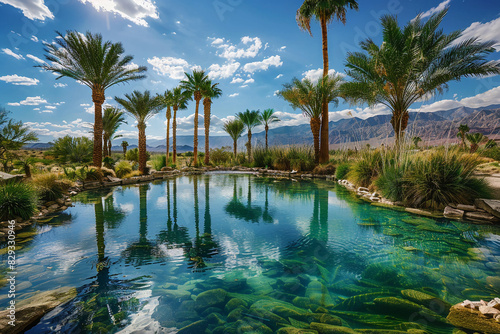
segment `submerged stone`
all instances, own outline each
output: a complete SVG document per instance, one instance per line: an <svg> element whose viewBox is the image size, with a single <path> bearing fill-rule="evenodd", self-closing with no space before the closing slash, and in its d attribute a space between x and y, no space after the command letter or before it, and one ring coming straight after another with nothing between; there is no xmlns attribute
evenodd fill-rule
<svg viewBox="0 0 500 334"><path fill-rule="evenodd" d="M233 310L237 308L238 306L242 306L246 308L248 307L248 304L244 301L238 298L231 298L226 304L224 308L227 313L229 313Z"/></svg>
<svg viewBox="0 0 500 334"><path fill-rule="evenodd" d="M202 310L209 307L215 307L223 305L228 294L225 290L221 289L212 289L214 290L209 290L202 293L198 295L195 301L195 308L198 310Z"/></svg>
<svg viewBox="0 0 500 334"><path fill-rule="evenodd" d="M203 333L208 326L208 322L204 320L200 320L190 324L180 329L177 333L178 334L196 334Z"/></svg>
<svg viewBox="0 0 500 334"><path fill-rule="evenodd" d="M306 291L306 296L314 303L324 306L333 305L333 301L326 286L318 281L311 281L308 285Z"/></svg>
<svg viewBox="0 0 500 334"><path fill-rule="evenodd" d="M306 329L291 327L282 327L275 333L280 334L318 334L318 331L311 329Z"/></svg>
<svg viewBox="0 0 500 334"><path fill-rule="evenodd" d="M417 303L425 306L433 310L440 310L444 311L438 313L448 313L449 309L451 308L451 304L446 302L439 298L423 292L410 289L406 289L401 291L401 293L405 298Z"/></svg>
<svg viewBox="0 0 500 334"><path fill-rule="evenodd" d="M312 322L310 325L311 329L317 330L316 331L320 334L355 334L359 332L357 332L351 329L346 327L330 325L321 323Z"/></svg>

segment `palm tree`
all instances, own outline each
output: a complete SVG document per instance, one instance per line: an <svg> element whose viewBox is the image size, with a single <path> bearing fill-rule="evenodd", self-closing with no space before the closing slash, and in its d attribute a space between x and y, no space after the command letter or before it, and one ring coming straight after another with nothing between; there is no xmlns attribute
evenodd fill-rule
<svg viewBox="0 0 500 334"><path fill-rule="evenodd" d="M265 125L265 149L268 150L268 138L269 124L280 121L280 119L275 115L274 114L274 109L267 109L262 112L260 119L261 124Z"/></svg>
<svg viewBox="0 0 500 334"><path fill-rule="evenodd" d="M103 121L103 156L111 156L112 140L122 137L122 135L114 135L122 123L127 124L124 117L124 112L115 107L105 107L103 117L102 123Z"/></svg>
<svg viewBox="0 0 500 334"><path fill-rule="evenodd" d="M67 31L65 36L59 32L54 44L44 42L47 62L39 67L60 75L56 78L69 77L82 83L92 89L92 99L94 103L94 136L93 163L97 168L101 168L102 158L102 134L103 130L102 117L102 105L105 100L105 90L113 85L145 78L146 67L142 66L135 67L131 66L133 57L129 55L123 56L124 50L121 43L103 42L102 35L88 32L84 35L76 31Z"/></svg>
<svg viewBox="0 0 500 334"><path fill-rule="evenodd" d="M127 141L122 141L121 145L123 149L124 158L126 156L127 148L129 145Z"/></svg>
<svg viewBox="0 0 500 334"><path fill-rule="evenodd" d="M466 124L460 124L460 126L458 128L457 138L461 138L462 146L462 147L465 151L466 145L466 141L465 143L466 135L470 130L469 126Z"/></svg>
<svg viewBox="0 0 500 334"><path fill-rule="evenodd" d="M194 164L196 167L197 163L198 141L198 129L199 105L202 98L202 93L205 83L209 80L207 76L204 71L193 70L193 74L185 73L186 80L181 81L181 87L188 92L194 97L196 104L194 122L194 140L193 144Z"/></svg>
<svg viewBox="0 0 500 334"><path fill-rule="evenodd" d="M396 147L400 147L400 141L408 124L409 115L408 110L413 103L444 91L449 81L463 78L500 73L500 64L486 59L487 55L494 51L492 47L496 42L479 42L478 38L473 38L457 43L458 39L462 36L462 31L456 31L445 35L439 26L448 10L444 10L433 15L424 24L420 15L402 28L398 27L397 16L383 16L381 20L383 29L383 44L379 47L371 40L361 41L360 46L365 52L349 53L347 59L347 74L354 80L343 85L343 93L353 103L365 102L370 105L383 104L392 111L391 123L394 129Z"/></svg>
<svg viewBox="0 0 500 334"><path fill-rule="evenodd" d="M419 148L418 144L423 140L419 137L413 137L412 140L414 144L415 148L419 149L417 148Z"/></svg>
<svg viewBox="0 0 500 334"><path fill-rule="evenodd" d="M308 32L312 37L310 22L313 17L320 22L322 34L323 60L323 77L327 77L329 71L328 48L328 35L327 25L336 19L345 25L346 21L346 8L358 10L358 6L357 1L353 0L305 0L297 12L296 17L296 21L301 29ZM324 100L322 107L321 143L321 150L320 163L326 163L329 159L329 147L328 112L328 103Z"/></svg>
<svg viewBox="0 0 500 334"><path fill-rule="evenodd" d="M144 174L146 167L146 162L147 158L146 153L146 134L145 136L146 123L150 118L157 114L162 107L161 99L151 96L150 92L146 90L143 94L136 90L131 94L125 94L125 99L115 97L115 101L121 105L129 115L135 118L137 122L137 127L139 131L138 141L139 157L139 171Z"/></svg>
<svg viewBox="0 0 500 334"><path fill-rule="evenodd" d="M481 133L467 133L466 136L467 141L469 141L471 145L470 149L470 153L472 153L476 152L479 147L479 144L483 142L488 140L488 138Z"/></svg>
<svg viewBox="0 0 500 334"><path fill-rule="evenodd" d="M205 154L204 161L205 165L208 165L210 160L209 153L209 129L210 125L211 109L212 99L219 98L222 94L222 90L217 87L219 83L212 84L212 80L207 80L203 86L202 91L204 110L204 116L205 138Z"/></svg>
<svg viewBox="0 0 500 334"><path fill-rule="evenodd" d="M253 110L251 111L247 109L245 112L239 112L236 116L244 125L247 129L248 133L248 141L246 145L247 147L248 158L251 163L252 157L251 144L252 132L251 132L254 127L260 124L260 112L258 109L257 111Z"/></svg>
<svg viewBox="0 0 500 334"><path fill-rule="evenodd" d="M230 136L233 140L234 155L235 159L237 155L237 141L241 136L244 130L244 126L245 126L242 121L238 119L233 119L235 120L231 120L224 123L223 128Z"/></svg>
<svg viewBox="0 0 500 334"><path fill-rule="evenodd" d="M171 90L167 90L162 97L161 95L160 97L167 109L166 112L167 125L166 134L166 162L168 166L169 158L169 154L170 144L169 140L170 134L170 120L172 116L171 111L171 109L173 105L173 93Z"/></svg>
<svg viewBox="0 0 500 334"><path fill-rule="evenodd" d="M173 117L173 122L172 126L173 136L172 144L173 148L173 164L177 163L176 162L177 151L176 148L176 131L177 125L176 121L177 111L179 110L183 110L187 109L187 101L191 100L191 96L188 91L183 90L180 85L172 90L172 107L174 112Z"/></svg>
<svg viewBox="0 0 500 334"><path fill-rule="evenodd" d="M320 154L320 131L323 106L323 102L338 104L338 98L340 94L340 88L343 81L343 76L338 75L331 75L319 80L315 83L308 79L300 80L296 78L290 83L284 85L284 89L277 94L285 99L295 109L300 109L306 117L310 117L310 125L313 135L315 155L315 160L317 164L321 159Z"/></svg>

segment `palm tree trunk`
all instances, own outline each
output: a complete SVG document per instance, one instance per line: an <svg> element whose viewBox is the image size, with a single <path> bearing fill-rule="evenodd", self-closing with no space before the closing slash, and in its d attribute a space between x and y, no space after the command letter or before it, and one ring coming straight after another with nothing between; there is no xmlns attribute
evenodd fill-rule
<svg viewBox="0 0 500 334"><path fill-rule="evenodd" d="M325 163L329 161L329 127L328 102L324 99L322 107L322 113L321 136L320 152L319 161L321 163ZM322 16L320 20L321 26L322 36L323 58L323 77L327 77L329 69L328 48L328 43L327 22L326 17Z"/></svg>
<svg viewBox="0 0 500 334"><path fill-rule="evenodd" d="M108 154L108 141L106 136L104 134L103 139L103 156L107 156Z"/></svg>
<svg viewBox="0 0 500 334"><path fill-rule="evenodd" d="M108 156L111 156L111 152L112 144L111 139L108 139Z"/></svg>
<svg viewBox="0 0 500 334"><path fill-rule="evenodd" d="M234 155L235 160L237 156L237 139L234 139L233 141Z"/></svg>
<svg viewBox="0 0 500 334"><path fill-rule="evenodd" d="M139 133L139 137L138 142L139 146L138 148L138 152L139 158L138 156L139 164L139 170L141 174L144 174L146 166L147 159L146 152L146 145L145 124L140 124L138 125Z"/></svg>
<svg viewBox="0 0 500 334"><path fill-rule="evenodd" d="M198 148L198 124L199 110L199 106L201 98L201 93L199 92L195 92L196 108L195 108L194 129L193 153L194 157L194 163L195 167L196 167L198 159L197 160Z"/></svg>
<svg viewBox="0 0 500 334"><path fill-rule="evenodd" d="M203 102L204 106L204 116L205 138L205 150L204 165L208 165L210 160L209 155L209 129L210 125L211 103L211 99L209 98L205 98Z"/></svg>
<svg viewBox="0 0 500 334"><path fill-rule="evenodd" d="M174 111L172 128L173 134L173 143L172 141L173 149L173 154L172 161L173 159L173 164L176 164L176 153L177 155L176 146L176 126L177 128L176 117L177 109L178 109L175 105L173 108Z"/></svg>
<svg viewBox="0 0 500 334"><path fill-rule="evenodd" d="M265 128L265 148L267 152L268 149L268 133L269 127L266 123Z"/></svg>
<svg viewBox="0 0 500 334"><path fill-rule="evenodd" d="M465 151L466 147L465 137L465 133L463 130L461 133L462 147Z"/></svg>
<svg viewBox="0 0 500 334"><path fill-rule="evenodd" d="M92 97L94 104L95 108L94 112L95 116L94 125L94 132L93 155L93 164L96 168L100 169L102 164L102 135L103 131L102 116L102 105L105 100L104 90L97 87L92 88Z"/></svg>
<svg viewBox="0 0 500 334"><path fill-rule="evenodd" d="M404 139L404 132L408 124L409 116L408 112L406 111L399 110L395 110L391 119L391 123L393 127L395 134L395 145L396 149L399 149L402 143L401 141L403 137Z"/></svg>
<svg viewBox="0 0 500 334"><path fill-rule="evenodd" d="M123 147L123 151L124 157L126 157L127 147L128 146L121 146Z"/></svg>
<svg viewBox="0 0 500 334"><path fill-rule="evenodd" d="M317 163L319 162L320 154L320 145L319 141L320 133L321 122L319 118L311 118L310 123L311 130L313 135L314 143L315 158L315 162Z"/></svg>
<svg viewBox="0 0 500 334"><path fill-rule="evenodd" d="M170 130L170 118L167 118L167 122L166 137L166 164L168 165L169 161L169 157L170 151L169 153L170 144L169 140Z"/></svg>
<svg viewBox="0 0 500 334"><path fill-rule="evenodd" d="M249 162L251 162L252 152L251 142L252 134L250 128L248 131L248 141L247 146L248 156Z"/></svg>

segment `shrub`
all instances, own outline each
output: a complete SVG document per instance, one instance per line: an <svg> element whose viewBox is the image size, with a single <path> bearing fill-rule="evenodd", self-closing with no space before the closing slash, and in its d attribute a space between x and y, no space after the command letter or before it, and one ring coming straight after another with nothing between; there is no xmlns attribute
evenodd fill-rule
<svg viewBox="0 0 500 334"><path fill-rule="evenodd" d="M253 151L253 161L255 166L258 167L271 167L272 169L273 163L273 159L270 151L262 147L256 147Z"/></svg>
<svg viewBox="0 0 500 334"><path fill-rule="evenodd" d="M184 153L184 157L193 157L194 155L195 154L191 151L188 151Z"/></svg>
<svg viewBox="0 0 500 334"><path fill-rule="evenodd" d="M326 164L328 165L319 165L314 168L313 173L313 174L322 175L334 175L336 171L336 170L335 166L331 164Z"/></svg>
<svg viewBox="0 0 500 334"><path fill-rule="evenodd" d="M29 219L35 213L37 206L37 193L31 185L21 182L13 182L11 181L4 184L0 185L0 219L5 220L12 219L16 217L20 217L23 219Z"/></svg>
<svg viewBox="0 0 500 334"><path fill-rule="evenodd" d="M449 203L462 203L460 204L472 203L475 198L486 197L490 197L491 190L485 180L474 177L473 173L478 165L479 161L475 155L461 155L455 152L450 152L443 154L435 152L430 155L417 157L405 180L409 183L405 195L405 200L409 205L417 207L423 207L435 209L440 209Z"/></svg>
<svg viewBox="0 0 500 334"><path fill-rule="evenodd" d="M139 155L138 148L134 148L127 151L125 158L130 161L138 162L139 160ZM151 154L150 153L146 151L146 160L150 160L151 156Z"/></svg>
<svg viewBox="0 0 500 334"><path fill-rule="evenodd" d="M345 178L348 173L350 169L350 164L346 163L343 163L337 166L335 177L339 180L345 179Z"/></svg>
<svg viewBox="0 0 500 334"><path fill-rule="evenodd" d="M103 158L103 166L109 169L112 169L115 162L112 157L108 156L107 156Z"/></svg>
<svg viewBox="0 0 500 334"><path fill-rule="evenodd" d="M211 149L210 152L210 159L211 161L215 166L220 165L226 164L231 161L233 155L230 147L223 147L221 148Z"/></svg>
<svg viewBox="0 0 500 334"><path fill-rule="evenodd" d="M384 164L380 175L374 182L374 183L378 190L384 197L394 201L403 201L405 194L408 190L408 181L405 179L411 167L411 159L401 158L403 159L391 159Z"/></svg>
<svg viewBox="0 0 500 334"><path fill-rule="evenodd" d="M493 159L499 161L500 161L500 148L497 146L495 146L490 148L481 150L479 153L482 156Z"/></svg>
<svg viewBox="0 0 500 334"><path fill-rule="evenodd" d="M123 179L131 178L132 177L139 176L142 174L138 171L132 171L123 176Z"/></svg>
<svg viewBox="0 0 500 334"><path fill-rule="evenodd" d="M116 164L115 165L115 172L117 177L122 178L133 171L133 168L131 164L127 161L121 161Z"/></svg>
<svg viewBox="0 0 500 334"><path fill-rule="evenodd" d="M158 171L159 171L164 167L166 167L167 163L166 159L166 155L154 155L151 160L151 164L154 169Z"/></svg>
<svg viewBox="0 0 500 334"><path fill-rule="evenodd" d="M370 185L380 173L382 161L382 158L380 150L370 151L366 150L362 151L358 159L352 166L348 175L349 178L353 180L356 185L364 187L369 187Z"/></svg>
<svg viewBox="0 0 500 334"><path fill-rule="evenodd" d="M38 193L39 197L42 201L53 201L62 197L64 189L63 183L59 182L59 178L57 174L51 173L47 173L45 174L40 174L33 178L32 184Z"/></svg>
<svg viewBox="0 0 500 334"><path fill-rule="evenodd" d="M115 171L112 169L104 167L101 168L102 176L105 177L109 176L113 177L116 177Z"/></svg>
<svg viewBox="0 0 500 334"><path fill-rule="evenodd" d="M93 141L85 137L77 137L75 138L68 136L56 139L53 143L53 147L46 153L54 157L61 163L72 162L79 163L83 163L92 161L93 145Z"/></svg>
<svg viewBox="0 0 500 334"><path fill-rule="evenodd" d="M243 152L239 152L241 153L237 153L236 160L238 165L243 165L247 163L247 157L245 153Z"/></svg>

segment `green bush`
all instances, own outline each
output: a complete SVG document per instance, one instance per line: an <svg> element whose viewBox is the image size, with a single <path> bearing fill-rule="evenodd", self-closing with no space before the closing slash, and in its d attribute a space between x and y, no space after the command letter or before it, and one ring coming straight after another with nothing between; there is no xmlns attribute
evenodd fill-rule
<svg viewBox="0 0 500 334"><path fill-rule="evenodd" d="M289 170L294 169L298 171L311 171L315 168L314 153L311 147L305 146L300 146L278 147L274 146L265 151L265 148L259 147L255 148L253 152L253 162L255 167L271 167L280 170Z"/></svg>
<svg viewBox="0 0 500 334"><path fill-rule="evenodd" d="M107 156L103 158L103 166L109 169L112 169L115 162L111 156Z"/></svg>
<svg viewBox="0 0 500 334"><path fill-rule="evenodd" d="M115 172L117 177L120 178L124 178L124 176L132 172L133 170L133 166L127 161L121 161L116 164L115 165Z"/></svg>
<svg viewBox="0 0 500 334"><path fill-rule="evenodd" d="M58 175L53 173L47 173L38 175L32 179L32 184L38 193L40 200L45 201L53 201L62 197L63 196L64 186L59 180Z"/></svg>
<svg viewBox="0 0 500 334"><path fill-rule="evenodd" d="M127 160L137 162L139 161L139 153L138 148L134 148L129 150L128 150L125 157L126 159ZM146 160L150 160L151 156L152 155L148 152L146 152Z"/></svg>
<svg viewBox="0 0 500 334"><path fill-rule="evenodd" d="M272 165L273 159L273 158L270 151L262 147L256 147L253 151L253 161L255 166L258 167L265 167L272 168L273 164Z"/></svg>
<svg viewBox="0 0 500 334"><path fill-rule="evenodd" d="M365 150L360 153L359 158L353 164L347 177L352 180L356 185L364 187L369 187L372 182L376 179L379 174L381 170L382 164L382 156L380 150Z"/></svg>
<svg viewBox="0 0 500 334"><path fill-rule="evenodd" d="M408 190L409 183L406 179L406 174L410 171L412 159L391 159L384 164L380 175L374 182L374 184L383 197L387 198L393 201L404 201L405 197L405 194Z"/></svg>
<svg viewBox="0 0 500 334"><path fill-rule="evenodd" d="M151 160L151 164L154 169L158 171L162 171L160 170L167 165L166 156L167 155L154 155Z"/></svg>
<svg viewBox="0 0 500 334"><path fill-rule="evenodd" d="M195 154L191 151L188 151L183 154L185 158L186 157L193 157L194 155Z"/></svg>
<svg viewBox="0 0 500 334"><path fill-rule="evenodd" d="M405 179L409 183L405 192L405 202L414 207L422 207L436 209L440 209L449 203L458 203L463 204L472 203L475 198L487 198L491 196L491 190L485 180L474 177L473 173L480 162L475 155L461 155L455 152L449 152L444 154L435 152L426 156L418 156L415 160Z"/></svg>
<svg viewBox="0 0 500 334"><path fill-rule="evenodd" d="M487 149L483 149L478 152L481 156L500 161L500 147L496 146L494 146L492 147Z"/></svg>
<svg viewBox="0 0 500 334"><path fill-rule="evenodd" d="M61 163L73 162L74 163L84 163L92 161L93 147L93 141L85 137L78 137L74 138L69 136L67 136L60 138L56 139L53 143L53 147L47 152L49 155L53 156Z"/></svg>
<svg viewBox="0 0 500 334"><path fill-rule="evenodd" d="M0 185L0 220L6 220L13 219L16 217L20 217L23 219L29 219L35 213L37 206L37 194L35 190L31 185L21 182L11 182L13 181Z"/></svg>
<svg viewBox="0 0 500 334"><path fill-rule="evenodd" d="M221 148L211 149L210 152L210 159L214 166L223 165L229 163L231 160L233 155L230 147L223 147Z"/></svg>
<svg viewBox="0 0 500 334"><path fill-rule="evenodd" d="M335 177L336 175L337 180L341 180L345 179L345 178L348 173L350 169L350 164L346 163L343 163L337 166Z"/></svg>

